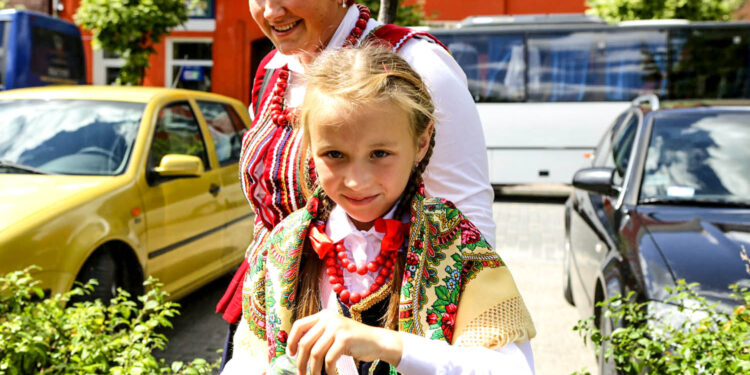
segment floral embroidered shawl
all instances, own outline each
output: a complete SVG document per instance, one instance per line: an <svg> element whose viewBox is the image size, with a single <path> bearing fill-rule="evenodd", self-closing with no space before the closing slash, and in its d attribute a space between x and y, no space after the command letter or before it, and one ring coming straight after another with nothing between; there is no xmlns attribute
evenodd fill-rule
<svg viewBox="0 0 750 375"><path fill-rule="evenodd" d="M536 336L533 323L509 271L497 254L482 237L480 233L451 202L436 198L425 198L423 185L412 201L410 231L405 270L402 280L399 311L399 330L437 340L444 340L454 345L479 346L495 349L512 342L521 342ZM294 212L274 228L264 246L248 260L250 265L243 288L243 315L251 334L238 333L235 339L235 356L244 355L255 357L258 363L266 363L285 353L287 336L293 324L293 314L302 249L311 223L319 213L317 193L310 198L305 208ZM268 356L262 360L262 353Z"/></svg>

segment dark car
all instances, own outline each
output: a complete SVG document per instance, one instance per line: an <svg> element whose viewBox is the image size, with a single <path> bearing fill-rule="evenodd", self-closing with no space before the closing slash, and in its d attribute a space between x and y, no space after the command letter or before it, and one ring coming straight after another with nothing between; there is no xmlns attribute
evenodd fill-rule
<svg viewBox="0 0 750 375"><path fill-rule="evenodd" d="M699 294L727 308L737 304L730 296L729 284L750 285L750 278L743 255L750 253L750 102L674 102L661 105L655 96L638 98L630 108L618 117L597 146L591 166L578 171L573 179L574 191L566 203L565 222L564 294L566 299L577 307L582 317L594 316L596 324L605 332L612 329L610 319L601 319L596 303L617 295L633 291L639 302L649 301L657 309L675 309L664 302L666 286L674 286L678 279L699 283ZM604 373L613 371L603 367Z"/></svg>

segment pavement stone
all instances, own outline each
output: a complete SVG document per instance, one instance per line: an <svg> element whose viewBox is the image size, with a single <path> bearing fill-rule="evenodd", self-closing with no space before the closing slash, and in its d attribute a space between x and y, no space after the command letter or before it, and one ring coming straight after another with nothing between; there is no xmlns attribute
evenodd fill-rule
<svg viewBox="0 0 750 375"><path fill-rule="evenodd" d="M579 318L577 310L566 302L562 294L563 271L562 267L564 228L564 194L551 194L544 197L520 195L499 197L493 204L493 216L497 229L496 236L498 252L510 269L533 319L538 334L531 342L535 360L536 375L568 374L586 369L595 373L596 363L593 348L585 346L577 333L572 330Z"/></svg>

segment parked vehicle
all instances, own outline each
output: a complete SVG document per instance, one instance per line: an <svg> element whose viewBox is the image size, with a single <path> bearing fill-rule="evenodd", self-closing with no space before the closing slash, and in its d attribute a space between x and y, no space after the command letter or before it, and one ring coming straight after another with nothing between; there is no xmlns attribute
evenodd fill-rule
<svg viewBox="0 0 750 375"><path fill-rule="evenodd" d="M677 279L700 283L699 294L727 308L736 304L730 296L729 284L750 285L749 264L742 259L750 254L750 136L750 101L723 102L719 101L674 102L661 105L655 96L637 99L633 106L618 117L597 146L591 166L577 171L573 179L574 191L566 203L565 220L564 294L566 299L577 307L582 317L594 316L596 324L605 332L611 332L613 322L602 317L596 304L618 294L624 295L633 291L638 302L651 301L649 306L659 311L677 310L675 306L664 303L666 286L674 286ZM604 373L613 373L614 369L605 367Z"/></svg>
<svg viewBox="0 0 750 375"><path fill-rule="evenodd" d="M70 289L74 282L97 278L99 282L95 295L104 298L111 296L117 286L137 293L144 277L153 276L159 279L173 298L178 298L236 267L243 259L245 250L252 237L252 215L240 186L237 171L242 136L250 123L247 111L240 101L215 94L177 89L75 86L58 86L47 88L21 89L0 93L0 241L0 274L37 264L43 269L35 275L49 293L59 293Z"/></svg>
<svg viewBox="0 0 750 375"><path fill-rule="evenodd" d="M592 16L563 14L490 17L473 17L461 22L457 28L430 29L450 50L465 73L483 125L490 169L490 180L493 185L546 183L569 184L575 172L586 164L607 124L600 120L614 118L629 107L630 101L642 94L653 93L664 99L716 98L750 98L750 22L689 22L681 20L629 22L611 26Z"/></svg>
<svg viewBox="0 0 750 375"><path fill-rule="evenodd" d="M80 32L76 25L64 20L33 11L4 10L0 12L0 90L57 84L86 84L86 71L84 51Z"/></svg>

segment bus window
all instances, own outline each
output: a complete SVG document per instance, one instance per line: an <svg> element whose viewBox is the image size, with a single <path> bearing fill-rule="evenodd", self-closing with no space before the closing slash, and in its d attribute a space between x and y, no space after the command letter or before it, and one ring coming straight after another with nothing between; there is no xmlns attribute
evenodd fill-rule
<svg viewBox="0 0 750 375"><path fill-rule="evenodd" d="M42 81L54 83L66 83L73 84L85 80L84 71L84 60L80 36L62 33L39 26L32 26L32 52L31 69L32 73L39 76Z"/></svg>
<svg viewBox="0 0 750 375"><path fill-rule="evenodd" d="M6 21L0 21L0 90L5 89L5 76L6 60L7 40L7 36L8 32L6 30L10 24Z"/></svg>
<svg viewBox="0 0 750 375"><path fill-rule="evenodd" d="M667 56L666 45L666 31L634 31L632 32L614 32L606 34L604 58L604 81L605 99L609 101L627 101L645 93L654 93L663 97L666 93Z"/></svg>
<svg viewBox="0 0 750 375"><path fill-rule="evenodd" d="M489 37L487 86L485 94L488 101L520 101L525 99L525 74L524 43L523 36L519 35L498 35Z"/></svg>
<svg viewBox="0 0 750 375"><path fill-rule="evenodd" d="M596 81L592 76L595 72L592 66L592 54L600 52L594 49L594 33L586 32L567 32L552 34L540 34L530 35L528 40L529 58L529 70L528 97L530 101L545 102L576 102L583 101L587 92L589 82Z"/></svg>
<svg viewBox="0 0 750 375"><path fill-rule="evenodd" d="M746 27L736 28L708 28L684 29L670 31L669 46L671 54L671 59L668 90L670 98L747 98L750 94L750 80L748 76L750 60L750 32Z"/></svg>
<svg viewBox="0 0 750 375"><path fill-rule="evenodd" d="M529 37L529 100L540 102L621 101L630 100L640 94L655 92L663 95L666 88L666 33L662 31L629 31L627 32L575 32L551 34L537 34Z"/></svg>
<svg viewBox="0 0 750 375"><path fill-rule="evenodd" d="M86 84L86 71L83 44L80 32L76 25L68 21L37 12L5 9L0 11L0 61L0 90L56 84Z"/></svg>
<svg viewBox="0 0 750 375"><path fill-rule="evenodd" d="M447 46L467 76L469 90L476 102L508 102L523 101L525 97L525 85L524 36L519 34L499 35L458 34L440 37L442 42Z"/></svg>

